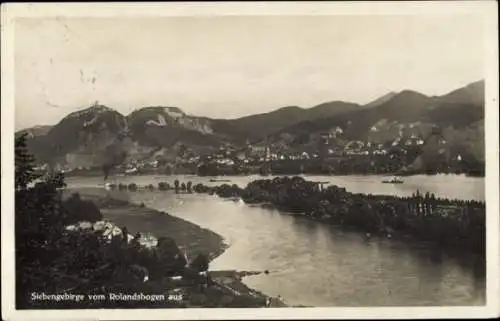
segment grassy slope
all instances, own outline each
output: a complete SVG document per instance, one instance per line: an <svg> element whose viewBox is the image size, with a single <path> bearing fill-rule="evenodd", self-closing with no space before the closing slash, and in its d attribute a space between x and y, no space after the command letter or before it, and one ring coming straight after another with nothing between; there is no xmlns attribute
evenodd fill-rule
<svg viewBox="0 0 500 321"><path fill-rule="evenodd" d="M97 204L105 219L109 220L120 227L126 226L130 234L145 232L153 234L157 238L164 236L173 238L180 249L186 249L190 256L194 256L198 253L208 253L211 260L223 253L227 247L221 236L207 229L202 228L194 224L169 214L116 199L111 200L103 197L98 189L68 189L67 193L79 192L83 199L91 200ZM212 287L208 288L204 294L198 293L189 293L192 297L191 301L187 303L187 307L204 307L208 306L219 307L263 307L267 298L264 294L249 288L241 281L246 274L259 274L260 272L254 273L231 271L211 271L210 274L215 283ZM272 307L282 307L286 306L283 302L275 298L270 298ZM154 286L149 290L158 290L170 285L161 283ZM140 220L133 217L140 215Z"/></svg>

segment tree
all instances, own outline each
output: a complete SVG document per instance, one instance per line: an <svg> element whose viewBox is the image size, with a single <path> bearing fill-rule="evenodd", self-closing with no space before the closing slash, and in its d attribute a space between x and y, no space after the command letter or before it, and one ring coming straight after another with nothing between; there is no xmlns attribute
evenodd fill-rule
<svg viewBox="0 0 500 321"><path fill-rule="evenodd" d="M208 257L204 254L199 254L190 262L189 266L199 272L207 271L209 267L209 261Z"/></svg>
<svg viewBox="0 0 500 321"><path fill-rule="evenodd" d="M35 159L32 155L28 153L26 143L26 138L27 134L19 135L15 140L15 186L16 190L23 190L27 188L28 184L36 180L40 176L35 173L34 167L34 163Z"/></svg>
<svg viewBox="0 0 500 321"><path fill-rule="evenodd" d="M157 245L155 249L158 256L158 265L157 265L154 273L161 276L166 275L179 275L183 271L186 264L187 263L185 258L182 254L176 243L173 239L166 237L159 237Z"/></svg>
<svg viewBox="0 0 500 321"><path fill-rule="evenodd" d="M65 178L64 173L60 172L59 172L52 175L48 178L48 182L51 184L52 184L57 188L64 188L68 185L65 182Z"/></svg>
<svg viewBox="0 0 500 321"><path fill-rule="evenodd" d="M126 226L125 225L122 229L122 233L123 241L126 245L128 242L128 230Z"/></svg>
<svg viewBox="0 0 500 321"><path fill-rule="evenodd" d="M69 198L62 202L62 206L65 213L65 216L61 223L68 224L72 224L76 223L80 221L88 221L92 222L97 221L102 219L102 215L98 207L93 202L86 200L81 200L79 193L73 193Z"/></svg>
<svg viewBox="0 0 500 321"><path fill-rule="evenodd" d="M34 168L34 157L28 153L26 146L26 139L24 135L15 138L15 236L16 258L16 304L26 301L26 297L28 289L41 288L50 291L54 285L51 275L44 271L40 267L51 265L60 254L61 250L57 245L57 241L60 237L66 212L62 209L60 195L56 189L64 185L64 176L60 173L56 173L37 183L33 186L29 186L42 175L36 175Z"/></svg>
<svg viewBox="0 0 500 321"><path fill-rule="evenodd" d="M182 158L186 155L187 149L187 147L183 144L181 144L179 145L178 156Z"/></svg>
<svg viewBox="0 0 500 321"><path fill-rule="evenodd" d="M204 162L197 167L197 175L200 176L217 176L218 174L218 169L216 165L212 163L208 163Z"/></svg>
<svg viewBox="0 0 500 321"><path fill-rule="evenodd" d="M433 211L435 211L436 207L436 198L434 193L431 193L430 197L431 209Z"/></svg>
<svg viewBox="0 0 500 321"><path fill-rule="evenodd" d="M89 292L103 291L102 286L108 291L114 291L125 288L139 292L146 276L154 278L166 275L182 275L187 262L173 239L159 238L157 247L152 250L141 249L140 234L136 234L132 246L127 246L128 234L126 227L122 229L122 236L116 236L110 240L100 232L91 230L67 229L67 225L84 221L92 223L103 218L96 203L81 198L79 194L74 194L65 201L61 201L59 188L65 186L63 173L53 173L33 185L35 178L32 162L33 158L26 150L24 138L16 139L15 237L16 253L16 308L34 308L30 298L30 294L41 289L48 293L58 293L74 290ZM88 307L87 303L79 302L78 307Z"/></svg>
<svg viewBox="0 0 500 321"><path fill-rule="evenodd" d="M166 182L160 182L158 185L159 190L164 191L169 189L169 184Z"/></svg>

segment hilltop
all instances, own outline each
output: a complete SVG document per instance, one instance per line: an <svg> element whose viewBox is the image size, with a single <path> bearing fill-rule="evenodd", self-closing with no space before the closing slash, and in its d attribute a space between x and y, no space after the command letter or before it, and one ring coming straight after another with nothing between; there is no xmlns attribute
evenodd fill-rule
<svg viewBox="0 0 500 321"><path fill-rule="evenodd" d="M398 146L408 146L409 141L424 141L434 131L438 130L445 144L438 143L428 144L422 153L426 155L446 155L447 162L458 154L472 162L484 162L484 81L478 81L440 96L430 96L410 90L389 93L365 105L339 101L326 102L309 108L294 106L283 107L267 113L252 115L234 119L213 119L186 114L181 108L169 106L150 106L137 109L128 115L124 115L109 107L97 104L69 114L55 125L25 129L15 134L28 133L28 147L42 163L72 167L91 167L111 163L118 163L128 160L174 160L187 155L195 156L206 155L223 148L242 149L250 142L255 146L269 145L271 149L291 152L315 152L325 134L329 137L331 148L345 149L354 144L362 145L359 149L376 146L386 148ZM414 160L413 169L422 170L423 156Z"/></svg>

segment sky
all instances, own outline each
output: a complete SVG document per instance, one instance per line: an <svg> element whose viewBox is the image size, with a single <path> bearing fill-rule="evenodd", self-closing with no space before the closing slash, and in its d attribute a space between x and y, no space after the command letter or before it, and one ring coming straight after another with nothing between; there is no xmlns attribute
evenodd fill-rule
<svg viewBox="0 0 500 321"><path fill-rule="evenodd" d="M126 114L145 106L177 106L188 114L218 118L233 118L270 111L281 107L294 105L308 108L327 101L340 100L365 104L391 91L410 89L429 95L440 95L483 78L483 35L480 17L474 16L356 16L208 16L148 18L17 18L15 22L15 107L16 130L37 125L54 125L70 112L88 107L96 101Z"/></svg>

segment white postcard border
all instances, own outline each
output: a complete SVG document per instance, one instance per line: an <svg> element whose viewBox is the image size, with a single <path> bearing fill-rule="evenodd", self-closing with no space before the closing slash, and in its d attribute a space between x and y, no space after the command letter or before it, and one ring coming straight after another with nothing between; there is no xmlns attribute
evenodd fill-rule
<svg viewBox="0 0 500 321"><path fill-rule="evenodd" d="M499 170L498 111L498 4L494 1L476 1L436 2L282 2L268 3L264 2L214 3L140 3L58 4L52 3L30 4L2 4L2 53L1 58L2 100L1 117L2 149L1 157L2 213L2 318L6 320L73 319L82 320L175 319L297 319L340 318L344 319L403 318L479 318L499 316L499 290L500 286L498 277L500 256L499 243L499 192L498 177ZM487 304L483 307L460 307L332 308L201 309L140 309L86 310L14 310L14 215L13 188L14 174L13 165L14 146L13 142L14 124L14 18L19 17L150 17L224 15L414 15L421 14L443 15L460 14L478 14L484 16L485 36L485 82L486 86L485 115L486 198L487 218Z"/></svg>

